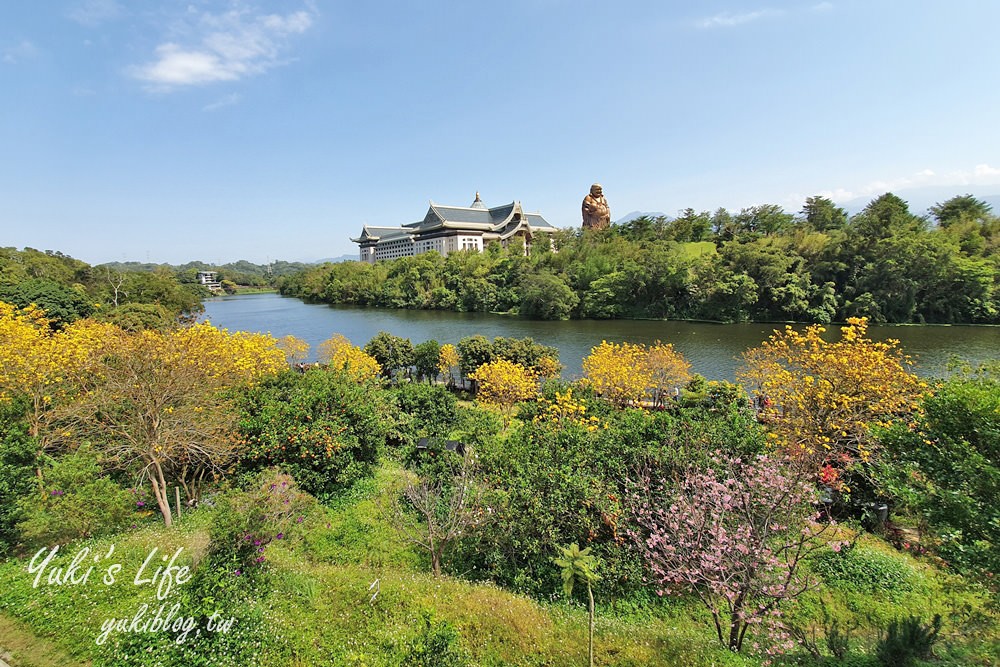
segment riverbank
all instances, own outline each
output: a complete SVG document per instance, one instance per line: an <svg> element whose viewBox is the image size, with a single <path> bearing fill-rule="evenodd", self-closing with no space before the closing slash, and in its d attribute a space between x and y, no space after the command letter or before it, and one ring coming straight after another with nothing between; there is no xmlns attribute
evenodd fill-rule
<svg viewBox="0 0 1000 667"><path fill-rule="evenodd" d="M278 289L271 287L261 287L239 286L236 291L236 295L265 294L278 294Z"/></svg>

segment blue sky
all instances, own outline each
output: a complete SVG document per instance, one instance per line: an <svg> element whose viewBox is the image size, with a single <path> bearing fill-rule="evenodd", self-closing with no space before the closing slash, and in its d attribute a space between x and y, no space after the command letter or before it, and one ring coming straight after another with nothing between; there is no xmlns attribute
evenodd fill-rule
<svg viewBox="0 0 1000 667"><path fill-rule="evenodd" d="M320 0L195 0L161 3L118 0L3 2L0 27L0 245L59 250L93 263L124 259L157 261L312 260L356 251L350 240L364 223L390 225L421 219L428 203L469 204L478 189L489 206L517 199L558 226L579 225L581 199L594 181L603 183L614 219L632 210L667 212L777 203L794 212L810 194L825 194L840 202L923 186L951 186L955 193L1000 194L1000 69L995 49L1000 3L979 0L925 1L727 2L512 0L504 2L336 2Z"/></svg>

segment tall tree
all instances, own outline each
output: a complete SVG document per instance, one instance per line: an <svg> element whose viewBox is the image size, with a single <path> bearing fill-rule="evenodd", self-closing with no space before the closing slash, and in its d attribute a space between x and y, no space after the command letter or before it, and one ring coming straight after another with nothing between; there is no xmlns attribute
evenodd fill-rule
<svg viewBox="0 0 1000 667"><path fill-rule="evenodd" d="M288 367L284 355L272 337L253 334L228 334L205 323L165 333L150 330L133 333L118 331L108 336L106 349L87 380L86 393L62 410L56 426L77 439L78 434L91 439L111 460L149 483L167 526L171 525L168 483L180 483L192 499L199 478L221 472L234 453L234 443L230 436L236 412L224 390Z"/></svg>
<svg viewBox="0 0 1000 667"><path fill-rule="evenodd" d="M891 421L898 417L911 418L926 387L910 370L911 362L898 347L898 341L875 342L867 337L867 320L851 318L842 329L840 341L828 342L823 338L824 328L813 324L802 333L790 327L776 332L760 346L743 353L745 366L738 377L769 400L774 409L767 419L773 435L788 452L815 462L815 470L825 463L841 469L855 462L866 462L872 457L874 443L869 430L873 423Z"/></svg>
<svg viewBox="0 0 1000 667"><path fill-rule="evenodd" d="M895 235L918 231L922 231L926 226L924 221L910 212L907 202L892 193L886 193L872 200L863 211L853 218L851 222L855 230L868 239L879 239Z"/></svg>
<svg viewBox="0 0 1000 667"><path fill-rule="evenodd" d="M648 364L648 353L644 346L627 343L618 344L601 341L582 362L584 372L587 379L597 393L616 406L622 408L639 402L652 382L652 371Z"/></svg>
<svg viewBox="0 0 1000 667"><path fill-rule="evenodd" d="M807 224L817 231L825 231L844 228L848 221L848 217L845 210L836 206L832 200L821 196L814 196L807 199L801 212Z"/></svg>
<svg viewBox="0 0 1000 667"><path fill-rule="evenodd" d="M410 340L396 336L384 331L380 331L366 344L364 351L378 362L385 377L391 378L394 372L408 368L414 363L414 349Z"/></svg>
<svg viewBox="0 0 1000 667"><path fill-rule="evenodd" d="M968 194L950 198L942 203L937 203L929 208L930 212L942 227L947 227L959 221L966 220L981 222L988 219L992 211L991 205Z"/></svg>
<svg viewBox="0 0 1000 667"><path fill-rule="evenodd" d="M419 379L435 380L438 374L438 368L440 357L441 347L438 341L432 339L418 344L414 348L414 365Z"/></svg>

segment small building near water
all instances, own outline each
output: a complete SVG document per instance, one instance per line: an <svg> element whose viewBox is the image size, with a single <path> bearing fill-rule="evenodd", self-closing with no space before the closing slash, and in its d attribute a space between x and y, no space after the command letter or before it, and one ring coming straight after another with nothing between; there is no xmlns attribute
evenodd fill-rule
<svg viewBox="0 0 1000 667"><path fill-rule="evenodd" d="M222 286L218 279L218 273L214 271L199 271L197 274L198 283L206 287L213 292L218 291L222 291Z"/></svg>
<svg viewBox="0 0 1000 667"><path fill-rule="evenodd" d="M519 202L515 201L505 205L490 208L485 205L477 192L473 203L469 207L447 206L430 202L427 212L422 220L397 227L363 226L361 236L350 239L360 245L360 260L368 263L435 251L444 256L452 252L467 250L482 251L490 242L499 242L505 247L514 239L523 239L526 253L539 234L547 235L557 230L538 213L526 213Z"/></svg>

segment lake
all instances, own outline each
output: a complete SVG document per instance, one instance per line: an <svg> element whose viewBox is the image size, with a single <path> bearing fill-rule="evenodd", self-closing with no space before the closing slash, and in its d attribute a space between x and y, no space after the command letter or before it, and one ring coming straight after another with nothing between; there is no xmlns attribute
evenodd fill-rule
<svg viewBox="0 0 1000 667"><path fill-rule="evenodd" d="M274 294L252 294L205 299L205 320L231 331L269 332L278 338L290 334L309 342L314 357L318 344L339 332L361 347L381 330L410 339L415 344L432 338L441 343L456 343L462 338L477 334L489 337L532 337L536 342L558 348L566 379L582 376L581 360L601 341L649 343L659 340L670 343L692 363L693 371L711 379L734 380L741 352L758 345L781 324L718 324L666 321L606 320L536 321L493 314L365 308L311 304ZM1000 358L1000 327L976 326L870 326L869 336L879 340L898 338L904 351L917 361L916 371L923 376L946 375L949 360L956 356L974 364Z"/></svg>

